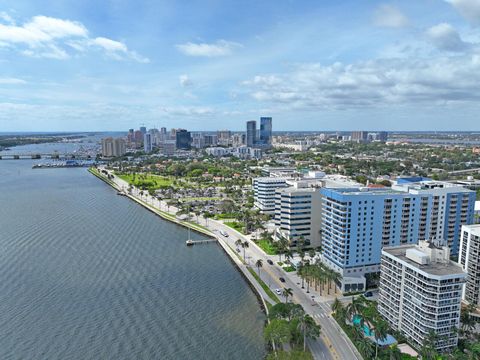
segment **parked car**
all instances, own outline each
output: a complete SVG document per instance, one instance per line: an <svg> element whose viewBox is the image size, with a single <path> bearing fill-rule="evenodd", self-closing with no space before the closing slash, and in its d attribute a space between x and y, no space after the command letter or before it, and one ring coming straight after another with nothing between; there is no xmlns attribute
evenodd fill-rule
<svg viewBox="0 0 480 360"><path fill-rule="evenodd" d="M281 277L278 279L283 283L285 283L286 282L285 278Z"/></svg>
<svg viewBox="0 0 480 360"><path fill-rule="evenodd" d="M368 291L366 292L362 295L366 298L373 297L373 293L372 291Z"/></svg>
<svg viewBox="0 0 480 360"><path fill-rule="evenodd" d="M225 237L226 237L230 236L223 230L220 230L220 234Z"/></svg>
<svg viewBox="0 0 480 360"><path fill-rule="evenodd" d="M268 264L273 265L273 261L269 259L267 261Z"/></svg>
<svg viewBox="0 0 480 360"><path fill-rule="evenodd" d="M275 289L275 293L278 295L281 295L282 293L282 289Z"/></svg>

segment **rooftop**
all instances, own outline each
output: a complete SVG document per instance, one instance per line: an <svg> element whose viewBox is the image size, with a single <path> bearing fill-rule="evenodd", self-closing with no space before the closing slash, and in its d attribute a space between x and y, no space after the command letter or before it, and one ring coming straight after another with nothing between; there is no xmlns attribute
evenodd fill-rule
<svg viewBox="0 0 480 360"><path fill-rule="evenodd" d="M438 276L455 275L467 275L458 264L451 261L443 262L438 262L432 261L426 264L420 264L413 260L407 257L407 250L411 249L415 249L417 253L422 252L417 245L402 245L404 246L390 247L386 247L381 251L387 253L408 264L412 267L420 270L424 272L429 274ZM422 253L426 256L429 255L426 253Z"/></svg>
<svg viewBox="0 0 480 360"><path fill-rule="evenodd" d="M469 229L472 234L476 236L480 236L480 224L474 224L470 225L462 225L462 227Z"/></svg>

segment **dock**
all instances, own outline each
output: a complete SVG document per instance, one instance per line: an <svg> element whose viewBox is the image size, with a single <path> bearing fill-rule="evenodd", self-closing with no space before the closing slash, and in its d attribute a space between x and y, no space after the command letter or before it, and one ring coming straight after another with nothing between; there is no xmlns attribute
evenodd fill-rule
<svg viewBox="0 0 480 360"><path fill-rule="evenodd" d="M192 240L190 239L186 241L186 245L189 246L205 244L214 242L218 241L216 239L200 240Z"/></svg>

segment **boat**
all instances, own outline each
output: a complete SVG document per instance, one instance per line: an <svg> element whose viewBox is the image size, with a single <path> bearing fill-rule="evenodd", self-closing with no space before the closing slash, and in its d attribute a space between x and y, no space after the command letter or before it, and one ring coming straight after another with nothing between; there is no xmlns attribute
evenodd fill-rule
<svg viewBox="0 0 480 360"><path fill-rule="evenodd" d="M190 246L194 245L194 241L190 239L186 241L186 245L189 246Z"/></svg>

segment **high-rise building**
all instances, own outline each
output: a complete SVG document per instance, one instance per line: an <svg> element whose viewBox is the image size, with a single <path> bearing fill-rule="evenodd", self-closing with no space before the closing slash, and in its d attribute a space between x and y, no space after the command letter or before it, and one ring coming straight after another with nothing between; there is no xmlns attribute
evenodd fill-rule
<svg viewBox="0 0 480 360"><path fill-rule="evenodd" d="M460 245L459 259L458 262L468 274L466 284L462 296L463 300L469 304L473 304L479 308L480 308L480 224L474 225L466 225L462 226Z"/></svg>
<svg viewBox="0 0 480 360"><path fill-rule="evenodd" d="M272 118L270 117L261 117L260 120L260 141L262 145L267 146L271 146L272 142Z"/></svg>
<svg viewBox="0 0 480 360"><path fill-rule="evenodd" d="M254 206L258 208L262 212L270 214L275 212L275 190L282 188L287 187L287 178L275 177L262 177L258 178L253 178L252 184L254 195Z"/></svg>
<svg viewBox="0 0 480 360"><path fill-rule="evenodd" d="M184 129L177 129L175 133L176 147L177 149L181 149L186 150L190 149L192 141L191 134L190 132Z"/></svg>
<svg viewBox="0 0 480 360"><path fill-rule="evenodd" d="M420 349L432 331L439 337L435 342L435 348L441 352L453 350L457 347L460 317L462 289L467 275L459 265L449 260L450 252L448 247L436 247L432 242L420 241L418 245L407 245L384 248L382 252L378 309L380 313L388 322L393 329L402 333L415 348Z"/></svg>
<svg viewBox="0 0 480 360"><path fill-rule="evenodd" d="M216 146L218 143L218 139L217 135L206 134L208 135L204 135L204 142L205 146Z"/></svg>
<svg viewBox="0 0 480 360"><path fill-rule="evenodd" d="M147 130L145 126L143 126L139 128L139 130L142 134L142 135L146 134Z"/></svg>
<svg viewBox="0 0 480 360"><path fill-rule="evenodd" d="M353 141L362 142L366 142L368 139L368 132L366 131L352 131L351 136L351 140Z"/></svg>
<svg viewBox="0 0 480 360"><path fill-rule="evenodd" d="M246 139L246 143L247 147L253 147L255 146L257 141L256 140L257 131L256 126L256 121L254 120L252 120L247 122Z"/></svg>
<svg viewBox="0 0 480 360"><path fill-rule="evenodd" d="M233 135L232 144L235 148L236 147L242 146L246 144L246 137L245 133L238 133L240 134L235 134Z"/></svg>
<svg viewBox="0 0 480 360"><path fill-rule="evenodd" d="M135 138L134 137L134 129L129 129L127 137L127 141L130 143L134 142Z"/></svg>
<svg viewBox="0 0 480 360"><path fill-rule="evenodd" d="M110 137L102 139L102 156L105 157L117 157L122 156L126 153L126 149L125 140L121 138L115 138Z"/></svg>
<svg viewBox="0 0 480 360"><path fill-rule="evenodd" d="M140 131L138 130L134 132L134 139L135 145L137 148L141 147L141 146L143 142L144 134Z"/></svg>
<svg viewBox="0 0 480 360"><path fill-rule="evenodd" d="M377 133L377 137L376 139L381 142L386 142L388 139L388 132L385 131L381 131Z"/></svg>
<svg viewBox="0 0 480 360"><path fill-rule="evenodd" d="M153 148L153 136L150 132L146 132L144 136L144 152L148 154L148 153L152 152Z"/></svg>
<svg viewBox="0 0 480 360"><path fill-rule="evenodd" d="M437 245L449 245L452 254L458 254L458 249L461 225L472 223L475 192L450 183L416 179L418 182L409 182L407 178L398 180L392 189L373 188L321 189L322 199L322 247L325 262L343 276L342 291L351 291L364 290L366 283L365 274L378 272L382 246L394 246L417 243L421 240L432 239Z"/></svg>

